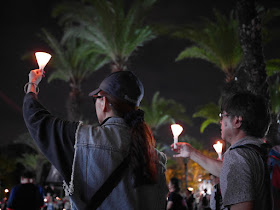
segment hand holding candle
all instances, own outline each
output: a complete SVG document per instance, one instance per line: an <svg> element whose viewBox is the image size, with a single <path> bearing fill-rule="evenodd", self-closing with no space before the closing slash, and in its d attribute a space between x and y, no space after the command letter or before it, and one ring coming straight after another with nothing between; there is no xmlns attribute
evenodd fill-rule
<svg viewBox="0 0 280 210"><path fill-rule="evenodd" d="M181 125L177 124L173 124L172 123L171 128L174 138L174 149L177 149L177 147L176 143L178 143L178 136L182 133L183 129L183 127Z"/></svg>
<svg viewBox="0 0 280 210"><path fill-rule="evenodd" d="M43 71L45 67L51 58L51 55L45 52L36 52L35 55L38 65L40 70Z"/></svg>

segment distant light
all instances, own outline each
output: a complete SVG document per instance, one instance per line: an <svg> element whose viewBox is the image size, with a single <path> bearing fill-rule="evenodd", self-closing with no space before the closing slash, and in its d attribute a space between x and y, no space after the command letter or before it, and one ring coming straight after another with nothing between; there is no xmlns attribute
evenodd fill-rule
<svg viewBox="0 0 280 210"><path fill-rule="evenodd" d="M9 189L5 189L4 192L7 193L9 192Z"/></svg>
<svg viewBox="0 0 280 210"><path fill-rule="evenodd" d="M190 191L191 191L195 190L191 187L188 187L189 192Z"/></svg>
<svg viewBox="0 0 280 210"><path fill-rule="evenodd" d="M197 180L200 182L203 180L200 178Z"/></svg>
<svg viewBox="0 0 280 210"><path fill-rule="evenodd" d="M44 198L44 202L47 203L48 201L48 199L46 198Z"/></svg>

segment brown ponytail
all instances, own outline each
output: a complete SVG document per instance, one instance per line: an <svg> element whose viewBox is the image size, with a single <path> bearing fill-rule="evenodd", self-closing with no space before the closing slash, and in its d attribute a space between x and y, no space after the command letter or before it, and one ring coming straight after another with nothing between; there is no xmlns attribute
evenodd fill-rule
<svg viewBox="0 0 280 210"><path fill-rule="evenodd" d="M121 101L109 95L105 92L102 92L102 95L106 96L106 97L112 108L114 112L117 116L122 117L131 129L130 161L129 165L132 170L135 180L134 187L140 186L146 184L153 184L157 182L157 172L156 163L157 157L155 149L155 140L152 133L150 129L147 125L144 120L144 111L141 110L133 104L126 102Z"/></svg>

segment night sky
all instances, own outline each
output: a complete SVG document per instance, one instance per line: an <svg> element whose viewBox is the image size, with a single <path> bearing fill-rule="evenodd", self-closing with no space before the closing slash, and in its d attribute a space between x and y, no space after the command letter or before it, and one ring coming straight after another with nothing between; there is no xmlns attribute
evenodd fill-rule
<svg viewBox="0 0 280 210"><path fill-rule="evenodd" d="M28 80L28 74L31 69L37 68L36 60L22 60L21 57L27 52L44 51L51 52L47 45L39 38L40 29L45 28L55 34L59 29L55 19L50 16L53 6L60 1L32 0L23 1L7 1L2 8L1 16L2 22L2 45L1 56L2 74L0 78L0 141L2 145L12 142L17 136L27 131L22 117L21 108L24 95L23 86ZM150 99L156 91L160 91L160 95L168 99L173 99L186 106L187 114L190 118L199 105L218 101L224 82L224 73L211 64L200 60L187 60L175 62L177 55L187 46L192 44L185 40L178 40L163 36L150 41L136 51L130 60L129 69L135 72L143 82L145 89L145 98ZM212 17L212 8L216 8L226 14L235 7L235 1L215 0L211 1L201 0L194 1L180 0L158 0L148 18L148 22L156 22L174 24L188 23L201 17ZM40 84L39 100L55 115L66 118L65 102L69 91L68 85L64 82L58 80L48 83L46 78ZM193 120L193 126L184 126L184 133L195 137L209 147L220 137L219 127L215 125L210 126L201 135L199 129L202 119L197 118ZM94 120L95 116L94 107L90 99L86 97L87 93L96 88L101 81L110 71L107 66L91 76L82 87L84 94L84 115L86 114ZM266 45L264 51L266 59L280 57L280 39ZM172 136L168 125L161 129L162 134L168 137L163 141L172 143ZM280 7L279 1L262 1L262 5ZM270 25L274 29L278 29L280 24L279 18ZM47 78L52 69L47 66L45 70Z"/></svg>

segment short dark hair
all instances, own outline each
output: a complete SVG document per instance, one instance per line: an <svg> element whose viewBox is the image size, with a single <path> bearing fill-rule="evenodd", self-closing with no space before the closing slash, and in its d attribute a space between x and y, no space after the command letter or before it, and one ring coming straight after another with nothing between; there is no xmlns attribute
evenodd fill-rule
<svg viewBox="0 0 280 210"><path fill-rule="evenodd" d="M174 185L175 191L175 192L179 192L180 190L179 184L179 180L175 177L174 177L170 179L171 184Z"/></svg>
<svg viewBox="0 0 280 210"><path fill-rule="evenodd" d="M37 176L36 175L33 171L27 170L25 170L23 171L21 176L25 178L33 179Z"/></svg>
<svg viewBox="0 0 280 210"><path fill-rule="evenodd" d="M268 128L270 124L270 113L267 100L263 96L255 95L250 92L239 92L223 97L221 108L221 111L225 111L228 114L232 116L242 116L242 122L241 129L248 135L260 138L264 137Z"/></svg>

